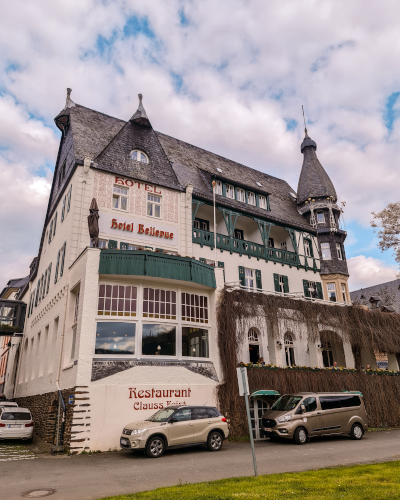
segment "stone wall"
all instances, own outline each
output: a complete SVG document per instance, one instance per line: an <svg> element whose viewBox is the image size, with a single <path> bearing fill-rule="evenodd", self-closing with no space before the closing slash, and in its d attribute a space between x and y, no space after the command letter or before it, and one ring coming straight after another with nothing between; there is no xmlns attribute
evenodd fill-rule
<svg viewBox="0 0 400 500"><path fill-rule="evenodd" d="M34 429L34 434L37 435L48 443L55 444L56 440L57 417L59 400L58 391L37 395L17 398L16 401L20 407L28 408L31 412L35 424ZM62 393L66 408L64 436L64 446L69 449L71 437L71 430L74 408L75 404L68 404L68 399L70 395L74 396L75 403L75 388L62 390ZM60 419L62 414L60 408ZM61 429L61 421L60 426Z"/></svg>

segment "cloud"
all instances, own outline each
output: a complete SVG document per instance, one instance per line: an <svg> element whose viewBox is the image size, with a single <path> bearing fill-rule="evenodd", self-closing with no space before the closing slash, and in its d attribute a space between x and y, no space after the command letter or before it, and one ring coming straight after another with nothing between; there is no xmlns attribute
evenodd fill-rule
<svg viewBox="0 0 400 500"><path fill-rule="evenodd" d="M395 266L391 266L380 260L372 257L367 257L363 255L359 255L359 256L348 259L348 266L350 275L349 282L349 287L350 291L371 286L382 283L393 281L396 277L396 273L398 270Z"/></svg>

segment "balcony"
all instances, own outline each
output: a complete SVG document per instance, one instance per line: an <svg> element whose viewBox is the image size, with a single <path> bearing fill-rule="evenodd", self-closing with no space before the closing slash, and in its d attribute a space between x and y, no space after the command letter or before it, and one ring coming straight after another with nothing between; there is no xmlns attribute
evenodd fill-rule
<svg viewBox="0 0 400 500"><path fill-rule="evenodd" d="M302 267L316 271L319 271L319 266L317 266L317 260L311 257L299 256L297 253L281 249L266 247L263 245L223 235L217 233L217 248L223 251L228 251L232 254L234 252L239 254L240 256L245 255L265 260L297 267ZM202 247L207 246L214 248L214 233L196 228L193 228L193 235L192 242L198 244Z"/></svg>
<svg viewBox="0 0 400 500"><path fill-rule="evenodd" d="M17 300L1 299L0 302L0 336L11 336L15 333L19 333L23 332L26 310L26 303Z"/></svg>

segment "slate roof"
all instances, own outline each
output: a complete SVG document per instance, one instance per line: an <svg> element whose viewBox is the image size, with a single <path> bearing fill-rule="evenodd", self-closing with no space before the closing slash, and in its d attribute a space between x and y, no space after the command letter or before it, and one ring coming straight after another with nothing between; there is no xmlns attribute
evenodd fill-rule
<svg viewBox="0 0 400 500"><path fill-rule="evenodd" d="M396 311L394 312L400 313L400 278L392 281L364 288L350 292L350 296L352 301L356 301L362 303L360 304L369 305L371 297L382 300L382 306L386 306L391 307ZM392 304L385 304L385 295L389 295L392 300Z"/></svg>
<svg viewBox="0 0 400 500"><path fill-rule="evenodd" d="M319 161L316 153L317 145L307 134L301 146L301 151L304 155L302 168L299 179L297 194L298 198L297 203L301 204L309 198L316 198L332 196L337 200L337 196L336 191L331 180Z"/></svg>
<svg viewBox="0 0 400 500"><path fill-rule="evenodd" d="M23 287L29 282L29 274L27 277L14 279L9 280L7 284L4 288L0 294L0 297L3 297L7 290L11 288L16 288L20 290Z"/></svg>

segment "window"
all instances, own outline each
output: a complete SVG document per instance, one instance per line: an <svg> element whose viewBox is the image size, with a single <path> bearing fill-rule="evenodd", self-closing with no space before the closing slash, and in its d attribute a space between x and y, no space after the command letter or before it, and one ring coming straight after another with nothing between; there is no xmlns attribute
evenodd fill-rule
<svg viewBox="0 0 400 500"><path fill-rule="evenodd" d="M157 218L161 218L161 198L162 197L149 194L147 196L147 214L148 216Z"/></svg>
<svg viewBox="0 0 400 500"><path fill-rule="evenodd" d="M210 418L209 416L208 409L206 408L196 408L192 409L192 419L203 419Z"/></svg>
<svg viewBox="0 0 400 500"><path fill-rule="evenodd" d="M234 186L227 184L226 185L226 197L233 199L235 199L235 191Z"/></svg>
<svg viewBox="0 0 400 500"><path fill-rule="evenodd" d="M65 176L66 166L66 160L65 160L60 169L59 178L59 187L61 183Z"/></svg>
<svg viewBox="0 0 400 500"><path fill-rule="evenodd" d="M65 242L61 250L60 263L60 272L59 276L61 277L63 274L64 268L65 254L66 246L66 242Z"/></svg>
<svg viewBox="0 0 400 500"><path fill-rule="evenodd" d="M269 238L268 241L268 247L273 248L274 248L274 240L273 238Z"/></svg>
<svg viewBox="0 0 400 500"><path fill-rule="evenodd" d="M256 181L256 185L260 187L262 187L262 184L260 182Z"/></svg>
<svg viewBox="0 0 400 500"><path fill-rule="evenodd" d="M336 246L337 256L339 260L343 260L343 256L342 247L340 243L336 243Z"/></svg>
<svg viewBox="0 0 400 500"><path fill-rule="evenodd" d="M308 257L313 257L312 245L310 240L308 239L304 239L304 246L305 256Z"/></svg>
<svg viewBox="0 0 400 500"><path fill-rule="evenodd" d="M258 363L258 362L260 358L260 350L259 335L258 330L254 328L250 328L248 332L249 354L249 359L251 363Z"/></svg>
<svg viewBox="0 0 400 500"><path fill-rule="evenodd" d="M64 196L63 201L61 216L61 221L62 223L65 217L66 202L66 198L68 197Z"/></svg>
<svg viewBox="0 0 400 500"><path fill-rule="evenodd" d="M143 324L142 329L142 355L153 355L176 356L176 327L171 325L159 324Z"/></svg>
<svg viewBox="0 0 400 500"><path fill-rule="evenodd" d="M72 362L75 358L76 337L77 331L77 327L75 326L72 330L72 336L71 353L70 359Z"/></svg>
<svg viewBox="0 0 400 500"><path fill-rule="evenodd" d="M333 366L334 359L333 358L333 350L331 342L330 342L326 339L321 339L322 354L323 362L324 367L328 368Z"/></svg>
<svg viewBox="0 0 400 500"><path fill-rule="evenodd" d="M199 295L195 294L181 293L182 307L182 320L200 323L208 323L208 300L206 296Z"/></svg>
<svg viewBox="0 0 400 500"><path fill-rule="evenodd" d="M294 366L295 364L295 359L294 344L292 335L288 332L286 332L284 338L285 352L286 366Z"/></svg>
<svg viewBox="0 0 400 500"><path fill-rule="evenodd" d="M97 322L96 337L95 354L101 354L124 355L135 354L135 339L136 325L135 323L113 322Z"/></svg>
<svg viewBox="0 0 400 500"><path fill-rule="evenodd" d="M192 420L192 418L191 414L192 410L190 409L182 409L178 411L177 411L173 417L175 421L183 421Z"/></svg>
<svg viewBox="0 0 400 500"><path fill-rule="evenodd" d="M99 248L103 248L106 249L108 245L107 246L107 241L105 240L99 240Z"/></svg>
<svg viewBox="0 0 400 500"><path fill-rule="evenodd" d="M254 270L245 268L245 286L249 288L254 288Z"/></svg>
<svg viewBox="0 0 400 500"><path fill-rule="evenodd" d="M223 190L222 183L221 181L216 181L216 183L215 190L216 194L222 195L223 194Z"/></svg>
<svg viewBox="0 0 400 500"><path fill-rule="evenodd" d="M70 209L71 201L72 190L72 186L71 184L68 194L67 199L67 203L66 212L68 213Z"/></svg>
<svg viewBox="0 0 400 500"><path fill-rule="evenodd" d="M126 188L121 187L117 186L113 186L113 199L112 208L115 209L126 211L128 210L128 189Z"/></svg>
<svg viewBox="0 0 400 500"><path fill-rule="evenodd" d="M317 213L317 222L320 223L324 223L325 221L324 213L320 211L318 212Z"/></svg>
<svg viewBox="0 0 400 500"><path fill-rule="evenodd" d="M330 260L331 258L330 242L326 242L325 243L321 243L321 247L322 259L325 260Z"/></svg>
<svg viewBox="0 0 400 500"><path fill-rule="evenodd" d="M259 335L257 329L253 328L250 328L248 332L248 342L251 343L259 343Z"/></svg>
<svg viewBox="0 0 400 500"><path fill-rule="evenodd" d="M287 250L287 242L285 241L281 243L281 249L286 250Z"/></svg>
<svg viewBox="0 0 400 500"><path fill-rule="evenodd" d="M268 209L267 198L265 196L261 195L259 195L259 208Z"/></svg>
<svg viewBox="0 0 400 500"><path fill-rule="evenodd" d="M137 306L137 288L132 286L109 285L101 284L99 288L98 311L98 315L117 316L136 316Z"/></svg>
<svg viewBox="0 0 400 500"><path fill-rule="evenodd" d="M341 285L342 298L343 302L347 302L346 286L343 282Z"/></svg>
<svg viewBox="0 0 400 500"><path fill-rule="evenodd" d="M306 408L306 412L310 412L318 410L317 409L317 405L316 398L314 397L309 397L304 400L302 404L304 404L305 408Z"/></svg>
<svg viewBox="0 0 400 500"><path fill-rule="evenodd" d="M143 293L144 293L143 304L143 317L166 319L176 319L176 292L150 288L144 288Z"/></svg>
<svg viewBox="0 0 400 500"><path fill-rule="evenodd" d="M283 293L289 293L288 277L282 275L274 274L274 287L276 292Z"/></svg>
<svg viewBox="0 0 400 500"><path fill-rule="evenodd" d="M234 238L242 240L244 240L244 234L243 230L237 229L235 229L234 232Z"/></svg>
<svg viewBox="0 0 400 500"><path fill-rule="evenodd" d="M209 231L209 221L197 218L195 218L194 223L194 228L199 229L206 231Z"/></svg>
<svg viewBox="0 0 400 500"><path fill-rule="evenodd" d="M48 236L48 243L50 243L53 235L53 219L50 223L50 226Z"/></svg>
<svg viewBox="0 0 400 500"><path fill-rule="evenodd" d="M133 150L130 154L130 158L135 161L143 163L148 164L149 162L147 155L143 152L139 150Z"/></svg>
<svg viewBox="0 0 400 500"><path fill-rule="evenodd" d="M251 205L256 206L256 200L255 193L248 191L247 194L248 200L248 204Z"/></svg>
<svg viewBox="0 0 400 500"><path fill-rule="evenodd" d="M186 327L182 327L182 356L198 357L207 358L209 357L208 331L204 329L198 328Z"/></svg>
<svg viewBox="0 0 400 500"><path fill-rule="evenodd" d="M77 322L79 313L79 304L80 292L76 293L75 301L74 312L74 316L73 323L75 324Z"/></svg>
<svg viewBox="0 0 400 500"><path fill-rule="evenodd" d="M55 236L56 232L57 218L58 214L56 211L54 218L53 230L53 234L52 239Z"/></svg>
<svg viewBox="0 0 400 500"><path fill-rule="evenodd" d="M327 283L328 299L330 301L336 302L336 292L335 283Z"/></svg>
<svg viewBox="0 0 400 500"><path fill-rule="evenodd" d="M241 202L245 202L245 193L244 189L238 188L236 188L236 200Z"/></svg>
<svg viewBox="0 0 400 500"><path fill-rule="evenodd" d="M329 410L334 409L341 408L341 400L340 402L341 397L339 396L321 396L320 399L321 409L324 410Z"/></svg>

